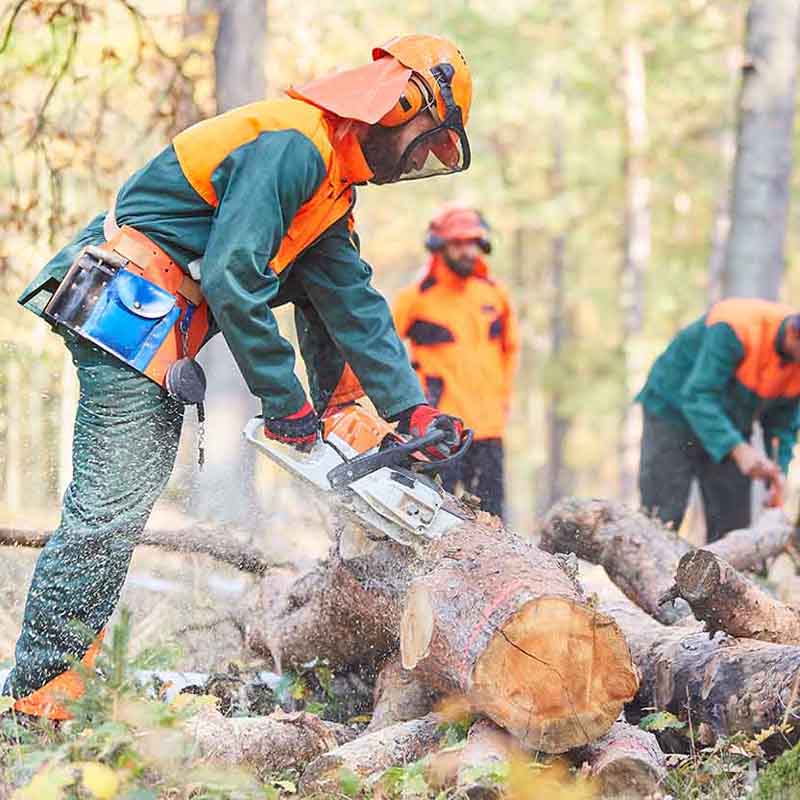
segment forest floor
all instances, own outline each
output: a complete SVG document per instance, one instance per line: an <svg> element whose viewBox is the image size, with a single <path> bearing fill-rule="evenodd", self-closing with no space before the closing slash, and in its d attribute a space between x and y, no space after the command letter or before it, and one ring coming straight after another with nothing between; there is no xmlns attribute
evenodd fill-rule
<svg viewBox="0 0 800 800"><path fill-rule="evenodd" d="M150 754L137 749L148 730L138 730L130 742L120 733L98 738L97 709L117 707L120 692L144 703L152 702L136 688L127 683L110 701L107 687L99 687L92 697L94 720L62 732L26 733L15 746L4 745L0 731L0 800L64 800L98 797L150 800L158 798L291 798L297 791L297 775L290 773L258 777L235 771L203 772L187 750L174 755L191 781L169 770ZM204 555L171 553L143 546L136 551L112 626L125 629L125 649L108 655L134 667L146 652L166 652L169 669L207 673L251 672L270 667L245 650L242 635L235 621L258 579ZM759 757L757 743L738 737L718 741L714 747L703 748L692 740L692 731L668 714L653 729L668 754L669 775L659 798L727 800L748 796L766 798L800 797L800 792L784 794L785 781L771 790L756 781L767 763ZM1 548L0 553L0 671L10 666L26 593L38 551L21 548ZM321 521L306 513L299 525L282 518L257 543L265 555L277 562L308 563L325 555L328 541ZM545 799L580 800L596 797L591 785L572 772L547 788L533 780L528 791L506 791L517 800ZM413 764L396 774L391 794L403 799L453 796L429 788ZM800 602L800 590L793 566L782 557L773 567L767 583L785 600ZM192 520L165 501L157 506L151 522L152 528L177 529L192 525ZM171 730L197 709L173 706L156 724ZM36 519L26 518L26 527L52 528L56 520L44 514ZM343 780L341 796L355 796L361 789ZM797 753L790 751L792 781L798 780ZM602 568L581 563L581 570L604 575ZM500 789L508 776L495 775ZM7 518L5 525L20 525L19 519ZM130 610L131 623L121 609ZM103 794L103 785L115 792Z"/></svg>

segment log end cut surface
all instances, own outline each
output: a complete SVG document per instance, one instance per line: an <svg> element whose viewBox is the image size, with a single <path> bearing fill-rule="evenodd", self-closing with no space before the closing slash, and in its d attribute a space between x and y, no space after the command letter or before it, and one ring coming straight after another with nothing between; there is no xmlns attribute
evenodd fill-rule
<svg viewBox="0 0 800 800"><path fill-rule="evenodd" d="M514 735L529 749L558 753L589 743L606 733L620 713L624 703L633 699L638 687L638 677L623 635L615 622L591 607L562 597L546 596L529 602L504 623L474 666L471 691L485 713Z"/></svg>

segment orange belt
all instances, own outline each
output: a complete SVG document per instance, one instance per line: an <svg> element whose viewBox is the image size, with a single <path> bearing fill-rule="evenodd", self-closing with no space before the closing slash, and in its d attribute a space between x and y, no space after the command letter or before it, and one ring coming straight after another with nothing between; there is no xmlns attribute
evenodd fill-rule
<svg viewBox="0 0 800 800"><path fill-rule="evenodd" d="M115 252L128 261L126 269L150 281L175 296L181 316L153 357L143 373L163 387L166 373L173 363L183 357L194 357L203 343L208 331L208 307L198 283L185 273L163 250L144 234L129 226L125 225L115 230L101 248ZM194 307L186 335L181 333L179 326L190 306Z"/></svg>

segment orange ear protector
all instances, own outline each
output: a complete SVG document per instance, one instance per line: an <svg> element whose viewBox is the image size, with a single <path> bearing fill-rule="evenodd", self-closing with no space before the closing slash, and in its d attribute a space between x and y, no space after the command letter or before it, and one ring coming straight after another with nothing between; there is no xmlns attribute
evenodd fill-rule
<svg viewBox="0 0 800 800"><path fill-rule="evenodd" d="M379 120L378 124L385 127L397 127L406 123L415 117L420 111L428 106L426 99L421 88L412 77L407 84L394 107Z"/></svg>

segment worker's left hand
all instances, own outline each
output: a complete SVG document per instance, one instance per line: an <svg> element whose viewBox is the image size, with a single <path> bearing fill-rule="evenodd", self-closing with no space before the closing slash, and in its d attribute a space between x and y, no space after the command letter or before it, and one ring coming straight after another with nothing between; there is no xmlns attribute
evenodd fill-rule
<svg viewBox="0 0 800 800"><path fill-rule="evenodd" d="M410 410L406 430L401 421L400 433L409 433L414 438L421 437L435 430L442 430L448 434L447 438L438 444L426 447L423 451L427 456L436 460L449 457L460 445L462 440L464 429L463 421L456 417L448 415L429 405L420 405Z"/></svg>
<svg viewBox="0 0 800 800"><path fill-rule="evenodd" d="M267 438L288 444L303 452L309 452L317 440L319 424L318 416L308 401L306 400L303 406L295 413L279 418L268 418L264 420L264 434Z"/></svg>
<svg viewBox="0 0 800 800"><path fill-rule="evenodd" d="M782 473L770 482L768 494L763 505L770 508L779 508L783 506L785 491L785 477Z"/></svg>

